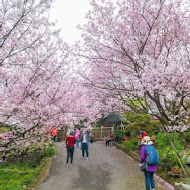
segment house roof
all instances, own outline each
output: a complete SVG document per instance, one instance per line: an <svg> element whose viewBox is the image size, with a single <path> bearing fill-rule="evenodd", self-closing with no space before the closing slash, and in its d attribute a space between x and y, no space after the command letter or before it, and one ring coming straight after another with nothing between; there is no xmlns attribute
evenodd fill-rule
<svg viewBox="0 0 190 190"><path fill-rule="evenodd" d="M109 115L105 121L106 122L111 123L115 123L123 121L124 119L122 116L113 114L111 115Z"/></svg>

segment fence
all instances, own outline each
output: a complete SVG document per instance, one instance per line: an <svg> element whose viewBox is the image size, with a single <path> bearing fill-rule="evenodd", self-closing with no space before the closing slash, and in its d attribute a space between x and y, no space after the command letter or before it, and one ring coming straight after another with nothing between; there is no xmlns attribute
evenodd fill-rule
<svg viewBox="0 0 190 190"><path fill-rule="evenodd" d="M111 131L112 135L113 133L113 127L101 127L99 128L95 128L91 130L93 131L91 131L94 137L94 139L93 137L94 141L105 141L109 135ZM66 135L67 129L60 129L62 130L58 130L57 139L57 141L62 142L60 141L64 141L66 139Z"/></svg>
<svg viewBox="0 0 190 190"><path fill-rule="evenodd" d="M92 131L93 137L94 135L94 140L97 141L105 141L109 135L111 131L112 135L113 133L113 127L102 127L100 128L94 128Z"/></svg>
<svg viewBox="0 0 190 190"><path fill-rule="evenodd" d="M58 130L57 139L58 142L65 141L66 137L66 129L60 129L62 130Z"/></svg>

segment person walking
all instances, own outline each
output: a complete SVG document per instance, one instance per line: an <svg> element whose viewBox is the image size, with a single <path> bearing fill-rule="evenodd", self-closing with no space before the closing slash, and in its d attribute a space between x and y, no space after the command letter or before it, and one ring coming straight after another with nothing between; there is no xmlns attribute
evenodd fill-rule
<svg viewBox="0 0 190 190"><path fill-rule="evenodd" d="M141 163L147 162L147 167L146 171L144 171L145 178L145 182L146 190L150 190L150 184L152 188L152 190L155 190L154 171L155 173L157 170L157 166L159 159L157 152L153 145L152 145L153 143L150 138L149 136L145 136L142 140L141 145L142 145L141 150ZM147 158L148 156L148 160Z"/></svg>
<svg viewBox="0 0 190 190"><path fill-rule="evenodd" d="M87 132L86 128L85 130L84 128L83 133L81 136L81 142L82 154L82 158L84 158L84 152L86 152L87 159L88 161L89 155L88 149L89 145L89 132Z"/></svg>
<svg viewBox="0 0 190 190"><path fill-rule="evenodd" d="M71 131L68 137L67 135L66 141L67 155L66 163L68 167L69 165L69 158L70 156L70 161L72 167L73 165L73 158L74 150L74 146L76 142L76 140L74 136L74 133L72 132Z"/></svg>
<svg viewBox="0 0 190 190"><path fill-rule="evenodd" d="M57 133L58 133L58 129L56 127L52 127L51 132L52 137L53 136L54 143L56 141Z"/></svg>
<svg viewBox="0 0 190 190"><path fill-rule="evenodd" d="M80 128L76 129L75 135L76 141L76 148L79 148L80 134Z"/></svg>

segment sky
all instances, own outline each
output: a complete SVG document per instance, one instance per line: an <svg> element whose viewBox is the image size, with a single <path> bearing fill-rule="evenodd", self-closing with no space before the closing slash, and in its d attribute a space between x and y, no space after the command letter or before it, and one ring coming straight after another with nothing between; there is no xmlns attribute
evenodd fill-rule
<svg viewBox="0 0 190 190"><path fill-rule="evenodd" d="M53 21L57 20L57 27L62 29L61 34L61 35L64 41L70 44L72 44L76 41L81 39L81 35L80 30L77 29L76 26L85 22L85 18L84 20L85 15L90 9L90 0L56 0L54 1L52 9L50 13L50 20Z"/></svg>

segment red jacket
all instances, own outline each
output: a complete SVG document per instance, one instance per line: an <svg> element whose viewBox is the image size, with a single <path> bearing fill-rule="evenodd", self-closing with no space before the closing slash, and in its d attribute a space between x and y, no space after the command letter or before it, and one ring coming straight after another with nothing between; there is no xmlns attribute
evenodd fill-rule
<svg viewBox="0 0 190 190"><path fill-rule="evenodd" d="M109 136L109 140L112 140L113 142L114 138L113 134L110 134Z"/></svg>
<svg viewBox="0 0 190 190"><path fill-rule="evenodd" d="M76 140L74 136L68 136L66 139L66 145L69 146L74 147L74 146L76 142Z"/></svg>
<svg viewBox="0 0 190 190"><path fill-rule="evenodd" d="M58 130L55 126L54 128L52 128L51 132L52 136L57 136Z"/></svg>

